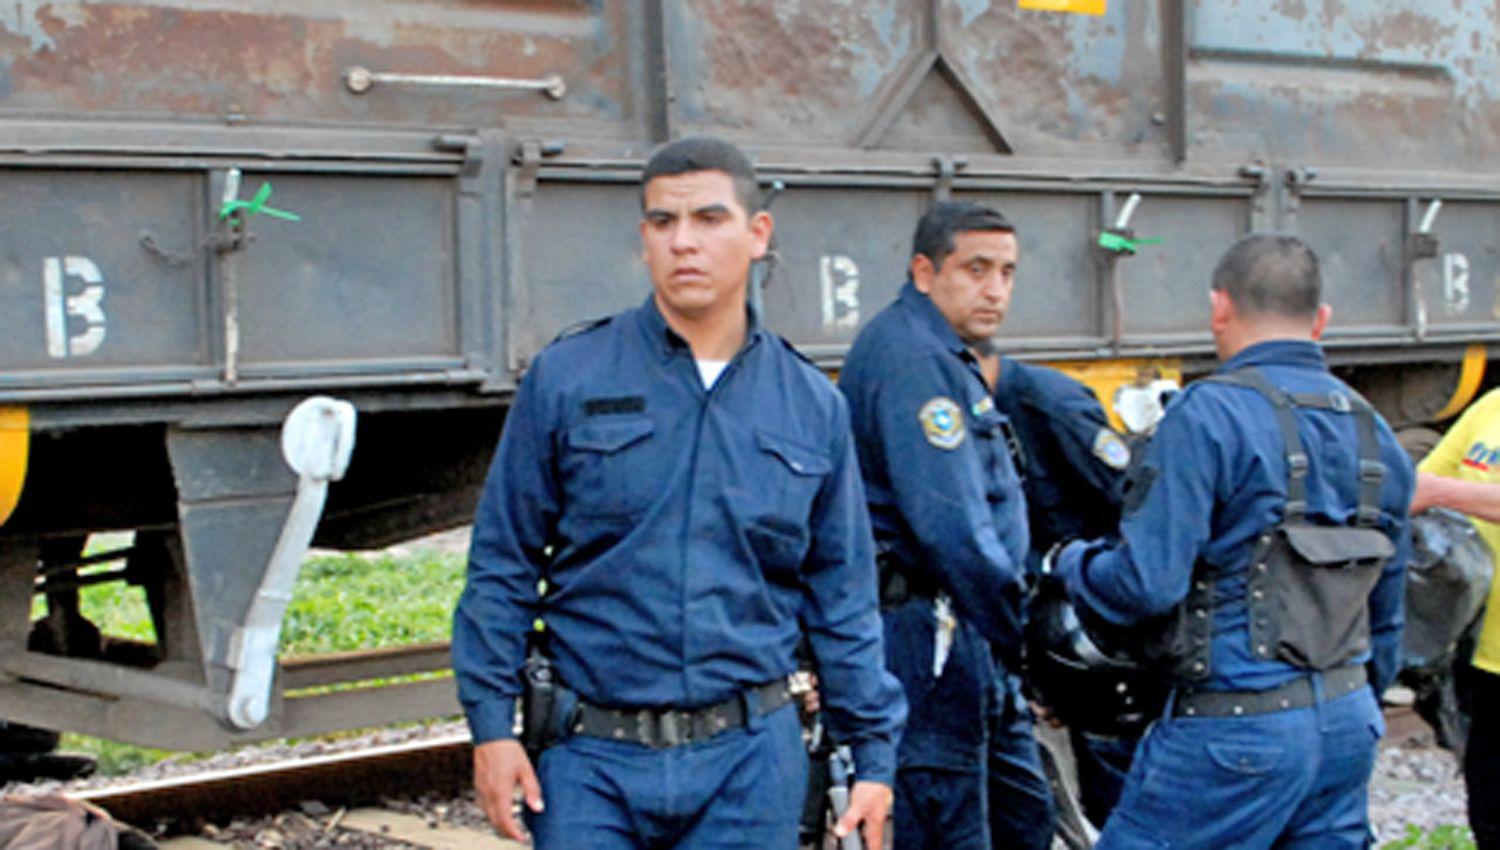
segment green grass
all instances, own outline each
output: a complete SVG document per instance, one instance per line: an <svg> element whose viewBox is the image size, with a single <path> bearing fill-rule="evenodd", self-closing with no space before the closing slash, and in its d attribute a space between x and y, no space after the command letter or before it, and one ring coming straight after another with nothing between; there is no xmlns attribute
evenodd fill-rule
<svg viewBox="0 0 1500 850"><path fill-rule="evenodd" d="M1460 825L1442 825L1426 831L1415 825L1407 825L1405 834L1400 838L1382 845L1380 850L1475 850L1476 844L1468 828Z"/></svg>
<svg viewBox="0 0 1500 850"><path fill-rule="evenodd" d="M451 614L463 584L465 557L460 553L419 552L402 557L343 554L314 556L303 563L283 625L280 654L286 657L448 640ZM107 635L154 642L154 633L142 590L118 582L88 587L80 591L80 611ZM116 775L160 760L172 753L67 733L60 748L92 755L99 761L99 774ZM45 613L45 602L38 600L32 608L37 617Z"/></svg>

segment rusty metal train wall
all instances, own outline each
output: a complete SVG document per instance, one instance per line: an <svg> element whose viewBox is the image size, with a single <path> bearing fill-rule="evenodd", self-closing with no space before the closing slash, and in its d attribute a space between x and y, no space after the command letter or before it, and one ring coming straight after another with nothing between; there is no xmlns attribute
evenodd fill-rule
<svg viewBox="0 0 1500 850"><path fill-rule="evenodd" d="M1087 364L1171 359L1192 371L1208 364L1206 279L1221 247L1253 228L1298 232L1321 253L1333 316L1329 352L1399 422L1425 423L1474 391L1500 316L1500 6L1411 0L1112 0L1098 17L1021 8L1014 0L342 0L305 4L273 0L15 0L0 15L0 431L24 432L24 448L0 457L0 599L0 715L160 743L175 715L141 718L125 709L162 702L219 719L194 740L216 742L236 641L297 483L276 454L275 427L303 396L334 393L359 407L358 443L346 479L331 489L316 543L371 547L465 521L511 392L530 357L565 326L638 302L649 291L635 233L639 165L655 144L690 133L720 133L746 146L777 193L775 259L762 272L766 322L828 367L901 283L913 222L935 197L991 201L1019 223L1023 264L1004 344L1020 355ZM160 637L147 664L25 651L32 591L66 606L88 532L134 530L120 577L148 588ZM281 702L261 734L328 726L341 709L299 721ZM412 716L452 701L433 690L402 708ZM1133 252L1100 246L1101 233L1136 242Z"/></svg>

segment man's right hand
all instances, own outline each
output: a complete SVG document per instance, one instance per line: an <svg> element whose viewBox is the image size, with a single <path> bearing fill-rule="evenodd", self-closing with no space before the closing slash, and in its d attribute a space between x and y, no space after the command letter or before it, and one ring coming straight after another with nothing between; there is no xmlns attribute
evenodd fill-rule
<svg viewBox="0 0 1500 850"><path fill-rule="evenodd" d="M490 822L506 836L517 841L525 841L525 835L515 816L514 801L516 785L520 785L527 807L534 813L542 813L544 806L539 781L524 748L515 739L500 739L477 745L474 749L474 780L481 807Z"/></svg>

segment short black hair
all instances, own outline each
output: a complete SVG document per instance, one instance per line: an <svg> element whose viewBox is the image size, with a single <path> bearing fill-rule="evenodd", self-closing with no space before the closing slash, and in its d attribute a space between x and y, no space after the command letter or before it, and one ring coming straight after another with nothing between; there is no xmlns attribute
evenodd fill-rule
<svg viewBox="0 0 1500 850"><path fill-rule="evenodd" d="M1213 272L1211 288L1226 293L1237 308L1251 315L1272 315L1293 318L1311 318L1316 316L1321 304L1321 276L1318 259L1312 248L1295 236L1277 233L1252 233L1237 240L1221 257Z"/></svg>
<svg viewBox="0 0 1500 850"><path fill-rule="evenodd" d="M1015 228L1000 212L989 206L971 202L944 201L934 204L919 220L914 237L912 256L927 256L939 271L946 257L956 249L955 238L958 233L977 231L997 231L1015 234Z"/></svg>
<svg viewBox="0 0 1500 850"><path fill-rule="evenodd" d="M761 209L761 196L753 164L746 154L730 142L717 137L700 136L680 139L669 143L657 149L646 163L642 176L642 202L644 206L644 188L651 180L663 176L671 176L701 171L718 171L727 174L733 182L736 198L749 216Z"/></svg>

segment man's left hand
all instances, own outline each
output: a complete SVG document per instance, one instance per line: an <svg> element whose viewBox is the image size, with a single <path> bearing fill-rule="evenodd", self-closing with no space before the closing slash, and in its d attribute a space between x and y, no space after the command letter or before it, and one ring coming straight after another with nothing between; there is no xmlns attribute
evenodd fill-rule
<svg viewBox="0 0 1500 850"><path fill-rule="evenodd" d="M857 781L853 787L847 809L834 828L835 835L840 838L847 836L854 828L859 827L866 848L884 848L883 835L893 798L892 788L884 784L868 781Z"/></svg>

